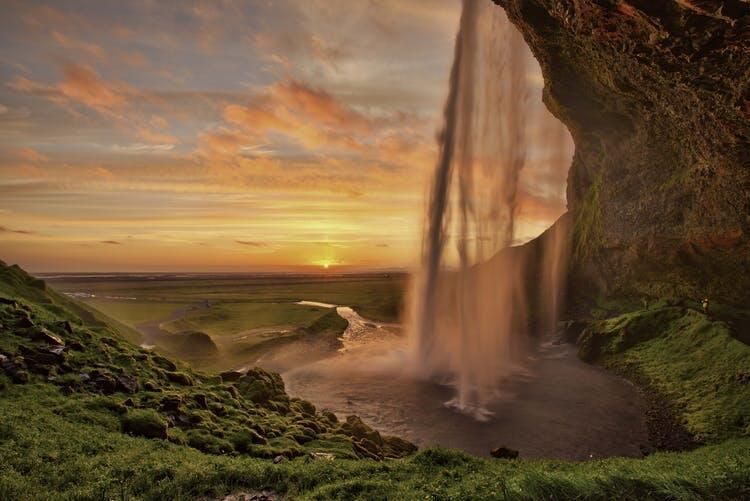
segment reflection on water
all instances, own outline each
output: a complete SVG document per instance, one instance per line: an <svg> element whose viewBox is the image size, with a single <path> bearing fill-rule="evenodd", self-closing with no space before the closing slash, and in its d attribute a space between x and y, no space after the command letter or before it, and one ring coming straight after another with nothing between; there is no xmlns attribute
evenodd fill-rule
<svg viewBox="0 0 750 501"><path fill-rule="evenodd" d="M456 448L485 457L491 448L501 445L519 449L523 457L548 457L574 459L622 455L640 456L640 446L646 444L647 435L643 419L642 403L634 387L625 381L601 369L581 362L570 345L549 340L521 365L515 368L495 393L487 408L492 414L484 423L444 406L454 396L452 387L416 380L406 370L408 360L404 343L395 327L366 321L349 307L338 312L351 323L346 349L333 357L285 372L283 376L290 394L309 400L321 408L327 408L342 416L357 414L380 432L406 437L421 446L434 445Z"/></svg>

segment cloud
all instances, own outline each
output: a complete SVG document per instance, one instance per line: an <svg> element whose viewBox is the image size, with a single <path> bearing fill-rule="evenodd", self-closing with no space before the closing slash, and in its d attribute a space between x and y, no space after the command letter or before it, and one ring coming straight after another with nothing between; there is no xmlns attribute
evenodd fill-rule
<svg viewBox="0 0 750 501"><path fill-rule="evenodd" d="M38 234L34 231L28 230L24 230L12 229L2 226L0 226L0 233L11 233L27 235L33 235Z"/></svg>
<svg viewBox="0 0 750 501"><path fill-rule="evenodd" d="M246 246L262 248L260 247L267 247L268 245L267 243L263 242L253 241L235 240L235 243Z"/></svg>
<svg viewBox="0 0 750 501"><path fill-rule="evenodd" d="M112 119L129 133L149 143L162 144L176 144L180 142L178 138L163 131L168 124L164 118L151 114L145 114L138 109L137 105L148 101L159 102L158 98L146 94L123 82L105 79L91 66L66 61L60 66L64 78L56 84L50 85L37 82L18 75L7 84L13 91L45 98L78 117L82 111L91 110L108 119Z"/></svg>
<svg viewBox="0 0 750 501"><path fill-rule="evenodd" d="M69 50L76 50L84 52L96 58L101 59L105 56L104 51L102 47L96 44L84 42L63 34L58 31L53 31L52 34L53 39L62 47Z"/></svg>
<svg viewBox="0 0 750 501"><path fill-rule="evenodd" d="M100 241L101 244L118 245L122 245L122 243L118 241L112 240L103 240L105 241Z"/></svg>

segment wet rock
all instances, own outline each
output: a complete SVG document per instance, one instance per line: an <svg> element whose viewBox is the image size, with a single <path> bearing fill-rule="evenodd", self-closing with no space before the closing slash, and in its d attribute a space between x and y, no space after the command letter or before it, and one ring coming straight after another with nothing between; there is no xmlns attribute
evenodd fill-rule
<svg viewBox="0 0 750 501"><path fill-rule="evenodd" d="M581 321L575 320L567 320L569 321L560 322L560 333L564 340L570 343L575 343L588 324L589 323Z"/></svg>
<svg viewBox="0 0 750 501"><path fill-rule="evenodd" d="M416 445L406 440L393 436L387 436L382 438L384 442L382 447L384 456L390 458L402 458L414 453L418 449Z"/></svg>
<svg viewBox="0 0 750 501"><path fill-rule="evenodd" d="M121 392L131 394L138 392L139 387L137 378L133 376L121 375L116 378L116 389Z"/></svg>
<svg viewBox="0 0 750 501"><path fill-rule="evenodd" d="M492 457L502 459L516 459L519 455L519 451L504 446L500 446L491 450L490 453Z"/></svg>

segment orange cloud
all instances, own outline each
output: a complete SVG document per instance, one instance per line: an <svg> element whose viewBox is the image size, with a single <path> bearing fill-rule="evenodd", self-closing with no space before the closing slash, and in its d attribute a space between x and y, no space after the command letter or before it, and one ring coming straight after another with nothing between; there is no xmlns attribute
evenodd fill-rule
<svg viewBox="0 0 750 501"><path fill-rule="evenodd" d="M52 34L53 39L62 47L69 50L78 50L87 53L96 58L101 59L104 57L104 51L102 47L96 44L84 42L63 34L58 31L53 31Z"/></svg>
<svg viewBox="0 0 750 501"><path fill-rule="evenodd" d="M12 90L45 98L55 103L75 115L80 115L79 110L92 110L108 118L117 120L122 127L144 141L154 144L176 144L180 142L175 136L154 129L165 129L168 125L166 120L153 114L146 116L137 109L138 101L147 101L152 97L123 82L105 79L90 66L66 62L62 66L63 79L58 84L46 85L17 75L8 85ZM158 102L158 98L150 100Z"/></svg>

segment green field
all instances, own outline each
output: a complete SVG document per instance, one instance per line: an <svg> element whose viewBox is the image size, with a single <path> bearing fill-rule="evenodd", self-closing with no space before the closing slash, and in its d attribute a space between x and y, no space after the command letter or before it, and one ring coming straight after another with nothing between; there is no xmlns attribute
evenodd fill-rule
<svg viewBox="0 0 750 501"><path fill-rule="evenodd" d="M316 356L323 356L335 348L335 340L346 327L346 322L334 321L321 331L319 321L332 310L327 308L295 304L303 300L351 306L366 318L382 321L397 322L401 313L407 278L403 275L297 276L281 275L267 276L216 276L199 274L183 278L166 275L144 276L119 275L55 277L50 283L57 291L85 296L81 300L89 307L132 328L143 328L143 324L157 322L161 330L158 338L152 340L160 351L183 360L200 369L223 370L241 366L287 343L301 341L310 344L312 331L323 335L315 347ZM218 348L218 352L206 357L197 356L195 352L183 353L174 348L180 344L166 334L201 332L207 334Z"/></svg>
<svg viewBox="0 0 750 501"><path fill-rule="evenodd" d="M309 325L330 310L325 308L298 305L293 303L234 302L219 302L209 308L191 311L183 318L163 324L164 329L174 332L190 330L196 330L204 332L214 337L235 336L254 329L275 327L281 329Z"/></svg>

